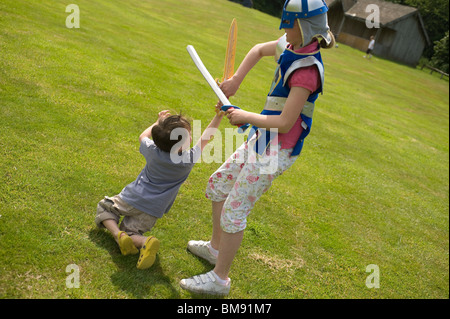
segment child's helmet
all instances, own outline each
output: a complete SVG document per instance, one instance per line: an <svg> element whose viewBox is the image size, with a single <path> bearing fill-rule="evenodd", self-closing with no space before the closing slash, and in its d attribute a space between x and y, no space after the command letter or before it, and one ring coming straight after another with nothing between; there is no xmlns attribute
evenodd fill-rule
<svg viewBox="0 0 450 319"><path fill-rule="evenodd" d="M324 0L286 0L283 9L280 27L280 29L287 28L293 28L295 22L298 18L301 33L303 37L303 44L305 45L311 42L313 38L317 38L326 45L330 44L333 40L333 37L330 33L327 18L327 14L328 8Z"/></svg>
<svg viewBox="0 0 450 319"><path fill-rule="evenodd" d="M296 19L306 19L321 14L325 13L329 10L326 4L323 0L287 0L284 5L283 9L281 22L280 29L285 28L292 28Z"/></svg>

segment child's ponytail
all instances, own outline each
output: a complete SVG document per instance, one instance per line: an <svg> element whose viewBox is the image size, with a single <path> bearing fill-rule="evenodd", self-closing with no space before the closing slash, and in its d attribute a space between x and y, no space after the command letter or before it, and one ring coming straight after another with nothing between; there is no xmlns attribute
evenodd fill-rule
<svg viewBox="0 0 450 319"><path fill-rule="evenodd" d="M320 47L324 49L329 49L335 47L336 41L334 36L332 32L330 31L328 31L328 35L330 36L331 40L328 44L325 39L322 38L320 42Z"/></svg>

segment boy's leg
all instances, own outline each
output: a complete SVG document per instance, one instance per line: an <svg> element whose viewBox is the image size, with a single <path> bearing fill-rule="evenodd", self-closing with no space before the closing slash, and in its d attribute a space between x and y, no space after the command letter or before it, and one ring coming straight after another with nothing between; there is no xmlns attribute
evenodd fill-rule
<svg viewBox="0 0 450 319"><path fill-rule="evenodd" d="M96 225L101 228L105 227L113 236L113 237L118 244L121 252L123 255L136 254L139 252L133 243L130 237L123 231L121 231L118 225L120 218L125 211L123 202L118 195L111 198L107 197L100 201L97 207L97 215L95 220Z"/></svg>
<svg viewBox="0 0 450 319"><path fill-rule="evenodd" d="M98 227L104 227L110 231L117 243L123 255L135 254L140 253L140 257L137 266L140 269L145 269L150 267L154 262L159 246L159 241L154 237L146 237L141 234L150 231L156 222L157 218L148 214L142 212L123 201L118 194L112 198L106 197L97 205L97 214L95 221ZM124 216L119 228L120 216Z"/></svg>
<svg viewBox="0 0 450 319"><path fill-rule="evenodd" d="M117 243L118 241L118 235L120 231L120 230L117 223L114 219L106 219L108 220L104 220L102 223L105 227L113 236L116 241ZM124 235L124 233L120 234L123 235Z"/></svg>
<svg viewBox="0 0 450 319"><path fill-rule="evenodd" d="M131 254L135 254L139 253L138 249L140 249L140 256L137 266L138 269L146 269L153 265L154 261L156 257L156 254L159 249L159 241L154 237L148 237L140 235L134 235L128 236L125 231L120 231L120 230L115 220L104 220L103 224L113 235L116 241L121 249L122 254L126 255ZM125 237L131 238L131 241L125 242L125 240L119 241L119 234L120 232L120 238L125 239Z"/></svg>
<svg viewBox="0 0 450 319"><path fill-rule="evenodd" d="M133 208L132 210L127 212L120 226L120 230L125 231L129 236L132 240L135 246L139 249L143 247L148 239L148 237L143 235L145 233L151 231L157 220L157 218L148 214L141 212L138 210Z"/></svg>
<svg viewBox="0 0 450 319"><path fill-rule="evenodd" d="M152 236L147 237L142 234L151 231L158 218L142 212L135 208L131 207L124 215L125 215L120 226L120 229L128 233L135 247L139 248L139 259L136 266L139 269L146 269L152 266L156 259L156 255L160 247L160 243L158 239Z"/></svg>
<svg viewBox="0 0 450 319"><path fill-rule="evenodd" d="M160 242L157 238L152 236L148 237L136 235L132 235L133 241L135 244L139 245L140 249L140 254L139 259L136 266L139 269L146 269L151 267L154 263L156 259L156 255L158 251L160 246Z"/></svg>
<svg viewBox="0 0 450 319"><path fill-rule="evenodd" d="M95 224L100 228L107 228L116 239L119 231L118 225L120 218L120 213L116 207L114 207L114 202L115 196L111 198L107 196L99 202L97 206L97 213L95 219Z"/></svg>
<svg viewBox="0 0 450 319"><path fill-rule="evenodd" d="M133 241L134 245L139 249L143 247L147 238L146 236L138 235L132 235L130 236Z"/></svg>

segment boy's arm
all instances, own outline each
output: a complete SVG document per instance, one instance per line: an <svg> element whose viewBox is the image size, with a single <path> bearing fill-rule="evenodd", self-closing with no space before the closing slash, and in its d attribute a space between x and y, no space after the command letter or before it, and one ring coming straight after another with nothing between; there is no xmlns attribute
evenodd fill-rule
<svg viewBox="0 0 450 319"><path fill-rule="evenodd" d="M151 134L153 127L158 123L156 122L154 123L143 132L141 134L139 137L139 142L140 142L146 137L151 138Z"/></svg>
<svg viewBox="0 0 450 319"><path fill-rule="evenodd" d="M168 116L170 116L170 111L166 110L165 110L158 113L158 120L145 130L141 134L139 137L139 142L140 142L146 137L151 138L152 134L152 130L154 126L158 124L158 121Z"/></svg>
<svg viewBox="0 0 450 319"><path fill-rule="evenodd" d="M204 147L208 144L215 133L220 124L223 117L223 113L217 113L210 123L207 128L203 132L201 137L195 146L199 146L201 151L203 151Z"/></svg>

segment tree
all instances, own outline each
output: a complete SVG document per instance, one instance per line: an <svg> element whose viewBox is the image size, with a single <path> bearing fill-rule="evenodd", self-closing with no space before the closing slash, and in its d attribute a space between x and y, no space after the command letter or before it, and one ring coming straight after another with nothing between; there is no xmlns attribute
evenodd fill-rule
<svg viewBox="0 0 450 319"><path fill-rule="evenodd" d="M286 0L253 0L254 6L254 8L260 11L267 13L276 17L281 17L281 15L285 1Z"/></svg>
<svg viewBox="0 0 450 319"><path fill-rule="evenodd" d="M445 35L440 41L436 41L435 43L434 50L434 54L431 60L432 65L437 68L447 73L449 73L449 31L447 31Z"/></svg>
<svg viewBox="0 0 450 319"><path fill-rule="evenodd" d="M253 4L253 8L266 13L277 17L281 17L282 10L285 2L285 0L252 0ZM241 0L230 0L230 1L239 3L244 4L245 1Z"/></svg>

